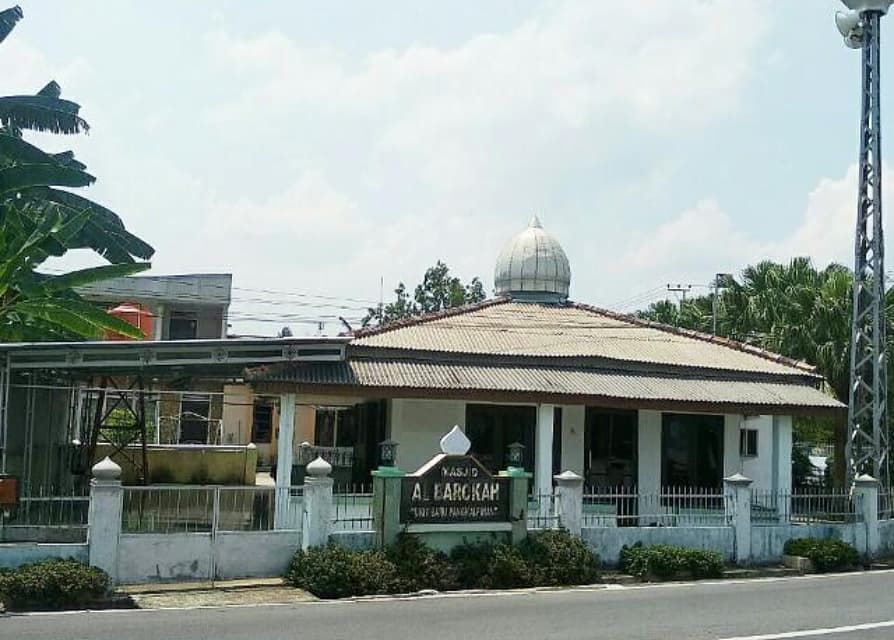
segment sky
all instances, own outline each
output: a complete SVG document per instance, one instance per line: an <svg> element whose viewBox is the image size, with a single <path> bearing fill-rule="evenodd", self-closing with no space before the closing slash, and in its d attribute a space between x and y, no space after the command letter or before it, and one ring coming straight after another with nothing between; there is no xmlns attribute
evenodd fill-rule
<svg viewBox="0 0 894 640"><path fill-rule="evenodd" d="M72 149L98 179L84 194L120 213L129 229L156 247L152 273L233 273L232 332L268 336L288 324L296 334L340 331L337 315L355 323L384 290L386 302L399 280L413 286L437 259L465 280L478 275L492 291L494 261L501 248L535 213L562 244L572 264L571 299L629 312L669 296L667 284L685 283L702 294L716 273L735 273L758 260L810 255L818 266L853 260L860 87L860 52L846 49L833 23L838 0L649 0L645 2L491 0L487 2L418 0L240 1L19 0L26 17L0 48L0 83L4 94L33 93L55 78L66 97L80 103L92 129L87 136L30 136L47 151ZM71 255L52 268L92 265L92 256ZM882 20L883 61L892 26ZM883 82L882 106L892 102L891 82Z"/></svg>

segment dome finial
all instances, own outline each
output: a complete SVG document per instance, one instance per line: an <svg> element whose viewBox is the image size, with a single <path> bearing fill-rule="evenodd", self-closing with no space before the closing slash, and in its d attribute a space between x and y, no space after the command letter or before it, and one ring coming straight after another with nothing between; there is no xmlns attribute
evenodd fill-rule
<svg viewBox="0 0 894 640"><path fill-rule="evenodd" d="M563 302L568 299L571 272L569 262L561 246L556 239L543 229L538 217L534 215L526 229L517 235L505 245L497 260L494 279L496 295L507 296L516 301L539 302Z"/></svg>

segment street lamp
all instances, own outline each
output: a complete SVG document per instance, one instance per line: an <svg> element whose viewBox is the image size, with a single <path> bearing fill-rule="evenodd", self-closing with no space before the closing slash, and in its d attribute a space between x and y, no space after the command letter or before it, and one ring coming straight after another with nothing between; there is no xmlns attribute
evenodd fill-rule
<svg viewBox="0 0 894 640"><path fill-rule="evenodd" d="M856 227L848 418L848 435L846 443L847 480L850 487L858 474L870 472L885 486L889 486L887 434L887 366L885 348L884 246L882 220L882 174L880 124L880 19L889 9L894 0L841 0L850 11L837 13L835 22L848 47L862 49L862 86L857 220Z"/></svg>
<svg viewBox="0 0 894 640"><path fill-rule="evenodd" d="M516 468L518 469L523 468L524 450L525 449L524 445L519 442L515 442L507 446L507 468Z"/></svg>
<svg viewBox="0 0 894 640"><path fill-rule="evenodd" d="M387 439L379 443L379 461L380 467L394 467L396 463L398 444L397 442L391 439Z"/></svg>

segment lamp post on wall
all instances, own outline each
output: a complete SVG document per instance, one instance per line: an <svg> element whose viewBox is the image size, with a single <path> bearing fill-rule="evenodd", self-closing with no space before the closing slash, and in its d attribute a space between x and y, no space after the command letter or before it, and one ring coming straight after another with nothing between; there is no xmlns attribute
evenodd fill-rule
<svg viewBox="0 0 894 640"><path fill-rule="evenodd" d="M859 474L872 473L885 486L889 486L887 422L887 360L885 350L885 300L884 249L882 219L882 182L880 104L880 19L888 10L894 0L841 0L850 11L836 13L836 24L848 47L862 50L862 88L857 216L856 226L848 417L848 435L846 443L847 481L850 487Z"/></svg>
<svg viewBox="0 0 894 640"><path fill-rule="evenodd" d="M379 467L395 467L396 463L398 444L397 442L391 439L387 439L379 443Z"/></svg>

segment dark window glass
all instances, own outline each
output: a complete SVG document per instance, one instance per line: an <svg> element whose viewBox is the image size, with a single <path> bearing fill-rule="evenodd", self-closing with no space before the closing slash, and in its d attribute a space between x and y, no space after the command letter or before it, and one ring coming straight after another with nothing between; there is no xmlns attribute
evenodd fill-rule
<svg viewBox="0 0 894 640"><path fill-rule="evenodd" d="M317 409L315 413L315 433L314 444L318 446L335 446L337 411L332 409Z"/></svg>
<svg viewBox="0 0 894 640"><path fill-rule="evenodd" d="M208 398L201 398L185 396L181 402L179 442L183 444L208 444L209 414L210 404Z"/></svg>
<svg viewBox="0 0 894 640"><path fill-rule="evenodd" d="M662 486L696 487L715 489L720 488L722 483L723 457L723 416L687 414L662 414Z"/></svg>
<svg viewBox="0 0 894 640"><path fill-rule="evenodd" d="M273 406L271 402L267 400L256 400L254 404L253 411L252 442L257 443L270 443L272 438L273 416Z"/></svg>
<svg viewBox="0 0 894 640"><path fill-rule="evenodd" d="M195 339L197 336L197 321L193 314L175 313L169 319L169 327L168 338L171 340L182 340Z"/></svg>
<svg viewBox="0 0 894 640"><path fill-rule="evenodd" d="M607 410L587 407L585 426L585 477L587 485L596 486L634 486L637 481L637 413L633 411Z"/></svg>
<svg viewBox="0 0 894 640"><path fill-rule="evenodd" d="M758 431L755 429L742 429L740 432L740 455L744 457L756 457L758 454Z"/></svg>
<svg viewBox="0 0 894 640"><path fill-rule="evenodd" d="M472 443L471 452L484 466L494 473L506 468L505 458L508 445L515 442L519 442L524 445L524 469L533 473L535 461L535 444L536 406L514 406L469 404L466 408L466 434Z"/></svg>

